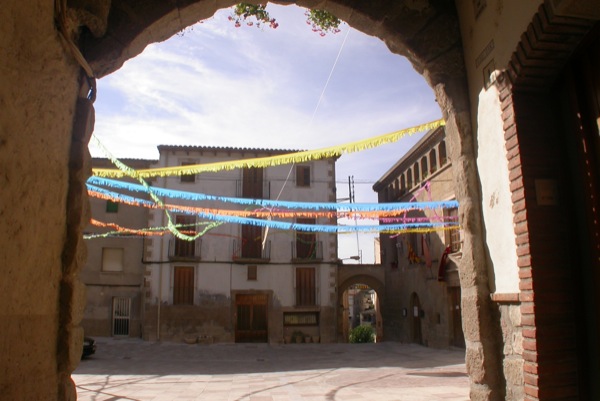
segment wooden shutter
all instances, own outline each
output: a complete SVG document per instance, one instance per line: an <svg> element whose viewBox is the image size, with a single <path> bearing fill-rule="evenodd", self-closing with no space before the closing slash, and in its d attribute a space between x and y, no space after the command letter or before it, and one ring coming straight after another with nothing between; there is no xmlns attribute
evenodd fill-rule
<svg viewBox="0 0 600 401"><path fill-rule="evenodd" d="M310 186L310 166L306 166L298 165L300 166L296 166L296 185L300 187L306 187Z"/></svg>
<svg viewBox="0 0 600 401"><path fill-rule="evenodd" d="M259 199L263 198L263 168L244 168L243 171L242 194L243 198Z"/></svg>
<svg viewBox="0 0 600 401"><path fill-rule="evenodd" d="M316 305L316 281L315 268L296 268L296 306L312 306Z"/></svg>
<svg viewBox="0 0 600 401"><path fill-rule="evenodd" d="M173 303L173 305L193 305L194 285L194 268L189 266L175 266L174 271Z"/></svg>

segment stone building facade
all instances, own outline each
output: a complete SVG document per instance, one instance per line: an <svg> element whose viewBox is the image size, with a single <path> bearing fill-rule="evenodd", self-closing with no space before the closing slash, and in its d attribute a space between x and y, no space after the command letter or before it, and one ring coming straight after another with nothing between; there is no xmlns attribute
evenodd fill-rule
<svg viewBox="0 0 600 401"><path fill-rule="evenodd" d="M148 209L122 203L116 203L101 197L90 197L91 216L98 224L90 224L84 230L84 234L98 236L87 241L87 261L80 274L80 279L86 286L86 303L81 325L87 336L116 336L141 337L144 306L143 294L145 266L143 262L143 254L145 247L145 238L138 236L125 235L102 237L103 233L116 232L116 226L133 229L145 229L148 225ZM156 160L120 159L124 163L135 170L149 168ZM91 161L94 167L103 168L115 168L108 159L95 158ZM131 196L139 196L139 193L126 193ZM109 223L112 226L101 226Z"/></svg>
<svg viewBox="0 0 600 401"><path fill-rule="evenodd" d="M461 248L460 230L424 233L380 234L380 248L382 264L385 274L386 313L383 317L386 340L417 343L432 347L465 346L461 320L460 285L457 266L460 262ZM378 194L378 202L419 202L455 200L451 164L447 156L444 128L440 127L429 132L375 183L373 188ZM458 219L458 208L453 209L412 211L403 216L405 222L439 221L443 219Z"/></svg>
<svg viewBox="0 0 600 401"><path fill-rule="evenodd" d="M82 326L89 335L125 335L142 337L147 340L222 342L259 342L282 343L296 333L319 342L336 341L336 318L337 236L333 234L282 230L245 224L225 223L208 231L193 242L180 239L171 234L151 237L114 237L95 239L88 241L88 262L80 277L87 287L88 298ZM187 198L169 199L168 203L180 205L182 209L170 212L171 219L187 236L201 232L211 220L185 207L239 211L262 209L259 205L252 206L234 201L246 199L304 202L331 202L335 200L335 157L292 165L237 169L191 175L154 178L153 186L188 193ZM279 155L293 151L160 145L158 161L138 161L129 167L161 168L197 164L205 164ZM167 216L162 209L149 209L92 198L92 217L107 223L115 223L128 228L167 227ZM303 224L332 224L329 218L302 218L277 220ZM229 200L193 200L195 194ZM95 232L107 232L106 228L94 228ZM98 159L93 165L100 167Z"/></svg>
<svg viewBox="0 0 600 401"><path fill-rule="evenodd" d="M598 153L600 14L597 0L373 1L330 0L286 2L331 11L353 27L383 40L392 53L406 56L433 89L446 123L447 145L464 236L459 271L467 369L471 380L470 396L474 400L600 399L599 294L600 221L598 199ZM90 158L87 147L94 124L95 80L119 69L124 62L140 53L150 43L165 40L193 23L211 17L217 9L235 5L235 1L186 0L175 2L152 0L141 2L85 0L68 2L64 0L23 2L8 0L0 10L0 243L2 321L0 379L3 396L10 399L75 399L75 389L70 375L77 365L81 351L85 288L78 277L86 261L86 248L81 236L90 215L84 182L90 174Z"/></svg>

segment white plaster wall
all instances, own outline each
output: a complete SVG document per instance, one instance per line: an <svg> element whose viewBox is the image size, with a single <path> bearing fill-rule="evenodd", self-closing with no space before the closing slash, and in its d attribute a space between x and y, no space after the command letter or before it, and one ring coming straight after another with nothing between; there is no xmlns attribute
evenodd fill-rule
<svg viewBox="0 0 600 401"><path fill-rule="evenodd" d="M230 296L231 280L231 273L230 266L223 264L200 264L195 270L195 277L197 293L206 293L224 295L228 297ZM173 290L171 283L170 294ZM172 273L170 277L174 277Z"/></svg>
<svg viewBox="0 0 600 401"><path fill-rule="evenodd" d="M472 123L476 138L476 154L478 171L481 187L482 211L486 234L485 239L493 271L490 275L490 286L493 293L519 293L518 269L508 166L501 110L497 91L493 85L486 88L484 82L484 71L492 71L493 76L505 69L520 40L521 33L525 31L533 16L538 10L541 0L522 1L518 0L487 0L485 9L476 18L473 0L457 0L456 3L461 23L461 29L473 119Z"/></svg>
<svg viewBox="0 0 600 401"><path fill-rule="evenodd" d="M203 293L218 294L229 297L233 290L272 290L275 298L283 307L295 305L294 277L294 266L290 264L292 255L292 244L295 240L295 232L269 229L268 239L271 243L271 264L258 264L258 280L247 281L247 265L232 263L233 241L241 239L241 226L236 224L222 224L202 237L202 263L181 262L153 265L149 269L151 273L150 285L153 302L159 298L166 303L172 303L172 289L173 266L195 266L196 296ZM264 170L264 182L270 182L271 199L289 200L307 202L328 202L333 193L334 166L329 160L305 163L311 166L311 187L296 187L294 167L290 174L290 165L270 167ZM157 178L154 185L177 190L231 197L240 196L236 192L238 184L242 179L242 169L198 174L194 183L182 183L179 177ZM253 152L242 153L217 151L217 155L207 150L202 154L193 150L170 150L162 152L156 167L177 166L183 162L206 163L257 157ZM330 304L330 266L322 268L315 264L318 276L319 302L325 305ZM179 199L165 199L168 203L210 208L246 209L244 205L225 204L215 201L192 202ZM167 261L170 235L153 240L151 250L153 261ZM336 251L329 246L335 246L335 235L325 234L317 233L317 240L322 242L324 259L336 258ZM168 223L163 211L151 210L150 215L151 225L164 226ZM327 219L319 219L318 223L325 224Z"/></svg>
<svg viewBox="0 0 600 401"><path fill-rule="evenodd" d="M284 307L293 306L295 302L295 293L293 290L294 270L292 266L288 265L270 265L266 264L257 266L257 281L251 281L247 280L247 265L240 265L234 264L232 267L232 290L273 290L273 297Z"/></svg>
<svg viewBox="0 0 600 401"><path fill-rule="evenodd" d="M486 230L486 240L490 257L494 271L490 278L492 291L498 293L512 293L519 292L519 282L516 247L508 165L505 146L503 127L499 97L496 89L493 85L488 91L482 91L480 95L480 105L478 117L478 149L477 164L481 182L482 209Z"/></svg>

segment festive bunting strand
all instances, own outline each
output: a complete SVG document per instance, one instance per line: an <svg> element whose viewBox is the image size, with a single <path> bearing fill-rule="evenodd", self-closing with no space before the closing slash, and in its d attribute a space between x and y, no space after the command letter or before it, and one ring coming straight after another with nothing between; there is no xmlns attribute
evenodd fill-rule
<svg viewBox="0 0 600 401"><path fill-rule="evenodd" d="M121 227L117 230L104 233L87 233L83 235L83 238L87 240L102 238L116 237L125 238L135 238L153 236L162 236L170 232L169 228L165 226L166 227L154 227L142 229L132 229ZM421 233L427 233L443 231L449 231L459 229L458 225L457 227L420 227L406 228L401 230L383 231L374 230L368 232L375 233L392 234ZM223 234L204 232L202 235L231 237L239 239L241 237L228 234ZM354 235L356 232L349 231L347 232L340 232L339 235ZM276 229L274 234L289 234L289 231L279 232Z"/></svg>
<svg viewBox="0 0 600 401"><path fill-rule="evenodd" d="M125 174L141 183L145 190L156 204L160 206L164 206L161 200L154 193L147 182L137 172L114 157L95 135L91 135L97 145L112 162L116 166ZM167 218L169 229L173 235L182 240L191 241L195 240L204 234L204 231L195 235L187 235L179 231L173 222L169 211L165 209L164 212Z"/></svg>
<svg viewBox="0 0 600 401"><path fill-rule="evenodd" d="M446 124L442 118L428 123L382 135L369 139L352 142L347 144L307 151L275 156L195 165L179 166L151 169L137 170L137 176L143 178L188 175L227 170L232 170L238 168L261 168L323 159L337 157L343 154L352 153L376 147L397 141L405 136L437 128ZM123 169L106 169L96 168L92 170L95 176L104 177L121 178L129 175Z"/></svg>
<svg viewBox="0 0 600 401"><path fill-rule="evenodd" d="M114 236L127 237L136 237L161 236L170 232L169 227L153 227L141 229L134 229L121 226L115 223L102 222L92 218L89 223L97 227L108 228L112 228L115 230L105 233L92 233L94 234L87 233L83 235L83 239L88 239L105 238ZM222 224L223 223L207 222L200 222L195 224L176 225L177 228L183 228L191 226L195 226L206 225L205 229L201 231L201 235L205 235L210 230ZM185 230L181 231L187 235L192 235L196 233L196 231Z"/></svg>
<svg viewBox="0 0 600 401"><path fill-rule="evenodd" d="M397 224L391 224L371 226L364 225L354 226L347 226L339 225L335 226L302 224L291 222L285 222L269 220L263 220L245 217L224 215L202 212L191 212L184 207L180 208L175 207L171 210L195 215L208 220L234 224L246 224L285 230L312 232L325 232L329 233L344 232L351 232L393 230L400 230L408 228L428 227L429 225L432 227L443 226L446 224L457 224L453 222L430 222L426 223L422 222L416 222ZM150 201L134 198L126 195L116 194L115 200L134 200L140 202L140 204L148 204Z"/></svg>
<svg viewBox="0 0 600 401"><path fill-rule="evenodd" d="M189 214L204 213L208 213L246 217L250 217L265 218L274 217L286 219L301 218L338 218L378 219L384 222L390 222L411 221L411 218L401 217L393 217L402 215L406 212L402 210L383 210L364 212L351 212L317 211L312 212L304 211L283 211L276 209L269 211L263 209L255 210L231 210L196 207L192 206L176 205L165 203L163 207L171 211L185 211ZM152 202L106 190L88 184L88 196L99 199L141 207L156 209L163 209L161 207ZM421 210L416 203L413 210L417 211ZM444 221L444 218L439 218L438 221ZM431 219L423 217L423 221Z"/></svg>
<svg viewBox="0 0 600 401"><path fill-rule="evenodd" d="M162 188L149 186L149 190L156 195L169 198L193 201L217 201L227 203L231 203L249 206L258 206L270 209L275 208L319 210L335 210L339 212L365 212L382 210L393 211L406 211L441 208L453 208L458 207L458 202L454 200L444 201L421 202L415 203L416 202L365 203L347 203L315 202L299 202L275 200L242 198L236 198L210 195ZM138 192L147 193L148 189L141 185L103 178L97 177L91 177L87 180L88 185L110 187L133 192Z"/></svg>

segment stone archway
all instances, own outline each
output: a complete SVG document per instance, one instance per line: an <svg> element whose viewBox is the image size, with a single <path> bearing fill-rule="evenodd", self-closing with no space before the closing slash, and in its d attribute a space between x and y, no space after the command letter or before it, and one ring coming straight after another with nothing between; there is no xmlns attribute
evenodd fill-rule
<svg viewBox="0 0 600 401"><path fill-rule="evenodd" d="M453 168L457 199L461 205L459 214L464 231L463 257L461 264L461 279L464 321L470 329L466 331L468 368L472 372L474 394L489 394L493 397L503 398L501 330L491 311L496 306L491 303L485 252L481 206L473 139L459 24L454 3L434 1L367 3L342 0L317 3L302 0L294 2L273 2L284 5L295 4L306 7L318 7L332 12L356 29L381 39L392 52L406 57L434 90L445 120L449 154ZM152 0L141 4L112 4L106 26L106 33L101 36L85 35L82 39L85 56L98 76L103 76L119 68L124 61L140 53L147 44L167 39L179 31L199 20L212 16L217 9L237 4L231 0L218 4L203 0L186 0L175 4Z"/></svg>
<svg viewBox="0 0 600 401"><path fill-rule="evenodd" d="M2 384L7 397L17 398L48 399L54 388L59 399L73 399L75 392L70 374L78 363L81 335L79 324L84 301L82 285L76 277L85 259L85 247L81 241L81 232L88 216L84 181L90 173L87 144L93 125L93 108L87 96L87 83L79 71L79 66L56 30L56 15L51 3L41 3L37 9L11 3L3 12L28 30L7 26L10 35L0 40L8 67L2 83L6 96L0 99L2 127L0 149L7 157L2 160L3 205L19 205L21 209L3 206L2 215L6 222L0 235L4 243L14 243L14 249L6 253L4 264L9 270L0 292L0 304L7 305L6 330L8 341L21 339L24 331L29 339L20 347L6 348ZM447 124L446 128L465 237L461 275L465 320L469 322L467 353L473 385L471 394L503 394L498 357L497 328L490 312L489 289L483 251L481 214L459 25L453 2L433 1L398 2L390 0L377 3L342 0L325 2L297 1L300 6L315 6L331 11L357 29L382 39L394 53L406 56L434 89ZM119 68L124 61L139 54L147 44L163 40L199 20L211 16L218 8L214 1L200 0L128 2L79 0L70 3L60 24L67 41L75 40L98 78ZM25 394L21 385L26 377L34 377L40 385ZM218 7L232 6L236 1L224 1ZM27 363L17 366L14 361L27 358ZM36 220L27 219L30 215L43 216ZM67 1L57 0L65 8Z"/></svg>
<svg viewBox="0 0 600 401"><path fill-rule="evenodd" d="M359 284L365 285L374 290L377 295L378 302L377 309L377 315L382 316L382 310L385 309L385 305L383 296L385 293L385 286L383 282L372 275L366 274L356 274L344 278L338 283L337 294L338 292L337 306L337 327L338 339L341 341L347 341L347 337L344 336L344 323L343 314L344 296L349 288L354 285ZM380 320L377 325L381 324Z"/></svg>

